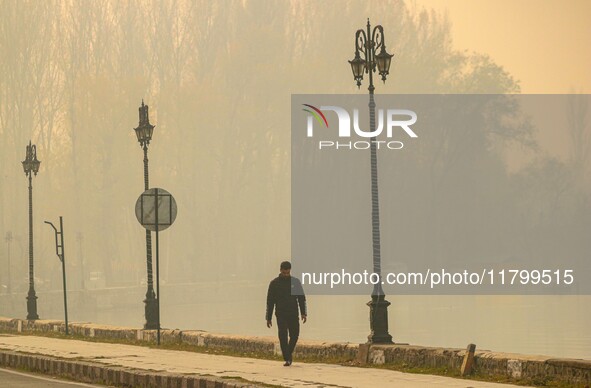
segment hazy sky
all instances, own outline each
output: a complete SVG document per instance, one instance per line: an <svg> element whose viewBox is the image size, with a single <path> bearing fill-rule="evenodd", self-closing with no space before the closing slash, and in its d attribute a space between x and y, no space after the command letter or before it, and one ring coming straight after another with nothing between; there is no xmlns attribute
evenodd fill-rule
<svg viewBox="0 0 591 388"><path fill-rule="evenodd" d="M498 63L502 65L513 75L521 81L522 93L569 93L573 88L580 93L591 93L591 0L571 0L567 1L549 0L416 0L417 6L447 12L452 25L454 44L457 49L487 53Z"/></svg>

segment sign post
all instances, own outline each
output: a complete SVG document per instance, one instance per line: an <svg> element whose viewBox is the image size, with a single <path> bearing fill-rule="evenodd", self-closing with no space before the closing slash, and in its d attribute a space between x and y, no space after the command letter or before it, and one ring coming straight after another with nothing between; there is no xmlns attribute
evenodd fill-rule
<svg viewBox="0 0 591 388"><path fill-rule="evenodd" d="M166 190L159 188L153 188L147 190L139 196L136 202L135 209L136 217L141 225L146 229L156 233L156 277L157 321L157 342L160 346L160 301L159 278L159 231L165 230L173 224L176 218L177 212L177 206L174 197Z"/></svg>

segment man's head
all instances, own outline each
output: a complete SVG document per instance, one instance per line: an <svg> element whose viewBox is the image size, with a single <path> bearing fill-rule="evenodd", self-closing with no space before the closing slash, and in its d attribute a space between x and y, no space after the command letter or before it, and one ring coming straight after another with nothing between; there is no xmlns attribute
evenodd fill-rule
<svg viewBox="0 0 591 388"><path fill-rule="evenodd" d="M280 266L280 274L283 276L290 276L291 267L291 263L288 261L283 261Z"/></svg>

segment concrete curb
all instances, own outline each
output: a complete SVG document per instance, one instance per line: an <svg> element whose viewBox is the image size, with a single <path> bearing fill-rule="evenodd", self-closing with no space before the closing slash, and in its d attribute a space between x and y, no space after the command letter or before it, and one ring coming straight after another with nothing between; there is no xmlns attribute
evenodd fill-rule
<svg viewBox="0 0 591 388"><path fill-rule="evenodd" d="M70 361L46 356L32 355L9 351L0 350L0 366L18 369L24 369L28 371L41 373L49 375L68 378L76 381L94 384L102 384L111 386L126 387L190 388L256 388L260 386L242 382L230 381L209 376L174 374L166 372L152 372L141 370L109 366L83 361Z"/></svg>
<svg viewBox="0 0 591 388"><path fill-rule="evenodd" d="M329 362L357 361L361 364L371 364L380 365L387 364L414 367L446 368L460 370L467 349L429 347L397 344L391 345L376 345L311 341L299 341L294 356L301 360L312 359L325 359ZM516 380L530 380L543 382L552 381L570 384L591 385L591 360L571 359L560 359L542 356L494 352L477 349L474 355L473 371L481 375L510 377ZM161 330L161 339L162 343L172 343L251 354L255 358L259 355L280 355L280 349L276 337L260 337L216 334L202 331ZM120 339L156 343L156 331L85 323L69 323L70 333L85 337L112 339ZM0 331L15 332L65 332L64 321L39 320L31 321L0 317Z"/></svg>

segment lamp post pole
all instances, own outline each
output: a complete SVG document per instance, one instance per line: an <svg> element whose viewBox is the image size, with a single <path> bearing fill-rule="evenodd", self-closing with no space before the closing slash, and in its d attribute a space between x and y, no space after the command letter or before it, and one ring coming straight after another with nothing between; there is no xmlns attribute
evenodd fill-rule
<svg viewBox="0 0 591 388"><path fill-rule="evenodd" d="M146 322L144 326L145 329L158 329L158 306L153 285L152 245L151 232L146 229L147 274L147 289L145 302L145 314ZM144 154L143 165L144 163L144 180L145 190L149 189L148 154L148 146L152 137L154 126L150 124L149 120L148 105L144 105L143 99L142 104L139 109L139 124L137 128L134 128L139 143L143 150Z"/></svg>
<svg viewBox="0 0 591 388"><path fill-rule="evenodd" d="M78 243L78 246L80 265L81 289L81 290L85 290L85 280L84 261L82 247L83 236L82 232L77 232L76 239Z"/></svg>
<svg viewBox="0 0 591 388"><path fill-rule="evenodd" d="M63 284L64 313L65 315L65 334L68 335L69 333L68 315L67 302L67 286L66 282L65 259L64 245L63 224L63 220L61 215L60 218L60 230L58 231L56 227L50 221L45 221L45 223L50 225L54 229L55 235L56 250L56 254L61 262L62 266Z"/></svg>
<svg viewBox="0 0 591 388"><path fill-rule="evenodd" d="M373 272L377 274L379 280L375 285L371 296L372 300L366 304L370 307L370 334L368 338L368 343L392 343L392 337L388 331L388 314L387 309L390 304L386 299L382 288L381 263L380 225L379 214L379 203L376 136L371 139L370 153L371 175L372 230L373 266ZM360 88L363 77L363 73L367 73L369 77L369 97L370 131L375 134L375 108L373 74L377 70L385 83L388 74L392 56L386 52L383 28L380 24L372 29L368 18L366 30L360 29L355 34L355 58L349 62L353 71L354 79Z"/></svg>
<svg viewBox="0 0 591 388"><path fill-rule="evenodd" d="M29 288L27 298L27 320L35 320L39 319L37 312L37 298L34 287L34 265L33 242L33 216L32 193L32 175L38 173L40 162L37 158L36 151L36 146L31 144L31 141L26 148L26 159L22 162L24 171L29 180L29 184L28 188L29 194Z"/></svg>
<svg viewBox="0 0 591 388"><path fill-rule="evenodd" d="M10 231L6 232L5 239L7 243L7 261L8 259L7 268L7 277L8 275L7 284L7 293L11 295L11 243L13 238L12 233L13 232Z"/></svg>

